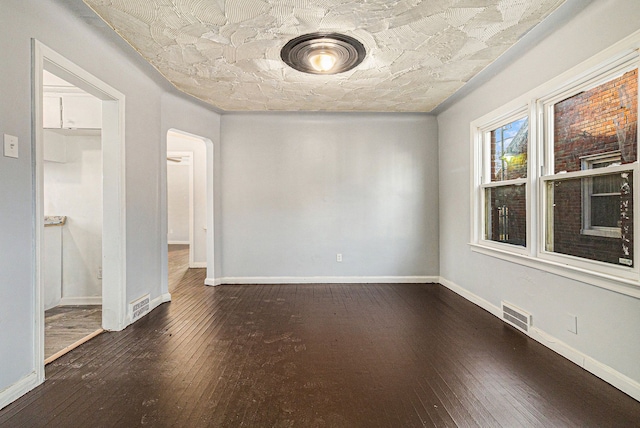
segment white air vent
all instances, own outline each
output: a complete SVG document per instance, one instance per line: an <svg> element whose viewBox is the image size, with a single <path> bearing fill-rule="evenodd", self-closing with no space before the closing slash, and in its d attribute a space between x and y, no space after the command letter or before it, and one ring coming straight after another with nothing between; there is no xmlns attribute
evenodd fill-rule
<svg viewBox="0 0 640 428"><path fill-rule="evenodd" d="M503 301L502 304L502 314L503 320L517 328L527 333L532 323L532 319L531 314L524 311L517 307Z"/></svg>
<svg viewBox="0 0 640 428"><path fill-rule="evenodd" d="M150 296L151 295L147 294L130 303L129 306L131 317L132 322L133 322L140 318L150 311Z"/></svg>

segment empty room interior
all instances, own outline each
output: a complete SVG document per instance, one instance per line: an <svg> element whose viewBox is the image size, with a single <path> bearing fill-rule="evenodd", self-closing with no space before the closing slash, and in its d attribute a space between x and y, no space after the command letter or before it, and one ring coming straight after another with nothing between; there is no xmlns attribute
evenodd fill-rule
<svg viewBox="0 0 640 428"><path fill-rule="evenodd" d="M640 2L629 0L294 0L3 0L0 8L0 131L3 139L0 176L0 426L408 427L413 426L637 426L640 419L640 312L640 243L638 146L638 69L640 65Z"/></svg>

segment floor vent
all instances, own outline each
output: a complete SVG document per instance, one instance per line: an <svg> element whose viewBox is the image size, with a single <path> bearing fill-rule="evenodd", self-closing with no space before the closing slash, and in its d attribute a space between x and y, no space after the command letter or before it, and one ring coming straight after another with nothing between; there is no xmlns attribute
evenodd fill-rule
<svg viewBox="0 0 640 428"><path fill-rule="evenodd" d="M528 333L532 323L531 324L532 318L530 314L506 302L502 302L502 314L503 320L517 328L527 333Z"/></svg>
<svg viewBox="0 0 640 428"><path fill-rule="evenodd" d="M150 296L151 295L147 294L130 303L130 310L132 322L133 322L140 318L150 311Z"/></svg>

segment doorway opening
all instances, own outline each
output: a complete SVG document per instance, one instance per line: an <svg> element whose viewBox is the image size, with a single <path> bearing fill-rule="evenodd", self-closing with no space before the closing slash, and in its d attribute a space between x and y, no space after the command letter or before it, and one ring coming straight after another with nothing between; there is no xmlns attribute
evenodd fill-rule
<svg viewBox="0 0 640 428"><path fill-rule="evenodd" d="M34 362L38 383L44 382L45 348L45 307L59 304L101 304L102 310L98 318L102 330L122 330L126 325L126 245L124 151L124 95L41 43L33 39L33 124L34 146L34 225L35 231L34 254L34 281L35 287L34 312ZM59 279L61 287L47 287L52 276ZM60 234L59 240L46 238L49 233ZM72 225L78 229L73 235L66 229ZM70 197L73 191L85 196L81 198ZM52 250L57 251L59 259L47 253ZM86 171L93 167L99 171ZM87 192L96 192L91 197Z"/></svg>
<svg viewBox="0 0 640 428"><path fill-rule="evenodd" d="M102 217L103 213L101 128L102 124L101 100L49 71L46 62L43 74L43 163L44 242L42 271L44 291L45 329L45 365L102 332Z"/></svg>
<svg viewBox="0 0 640 428"><path fill-rule="evenodd" d="M167 216L168 270L168 291L172 292L175 286L194 263L194 178L193 151L173 151L167 150Z"/></svg>
<svg viewBox="0 0 640 428"><path fill-rule="evenodd" d="M171 128L167 133L166 191L167 195L167 288L169 293L189 268L207 268L207 273L213 275L213 143L209 139Z"/></svg>

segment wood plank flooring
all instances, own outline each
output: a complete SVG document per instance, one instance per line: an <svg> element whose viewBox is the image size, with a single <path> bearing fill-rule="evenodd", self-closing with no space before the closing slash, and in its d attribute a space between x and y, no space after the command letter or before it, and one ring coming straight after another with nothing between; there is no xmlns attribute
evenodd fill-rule
<svg viewBox="0 0 640 428"><path fill-rule="evenodd" d="M173 292L176 286L178 285L189 268L189 245L175 244L170 244L168 247L168 288L169 292Z"/></svg>
<svg viewBox="0 0 640 428"><path fill-rule="evenodd" d="M477 427L628 427L640 425L640 403L518 332L440 285L345 285L339 284L203 286L204 269L189 269L173 292L173 299L122 332L104 333L46 367L47 382L0 412L0 427L383 427L460 426Z"/></svg>

